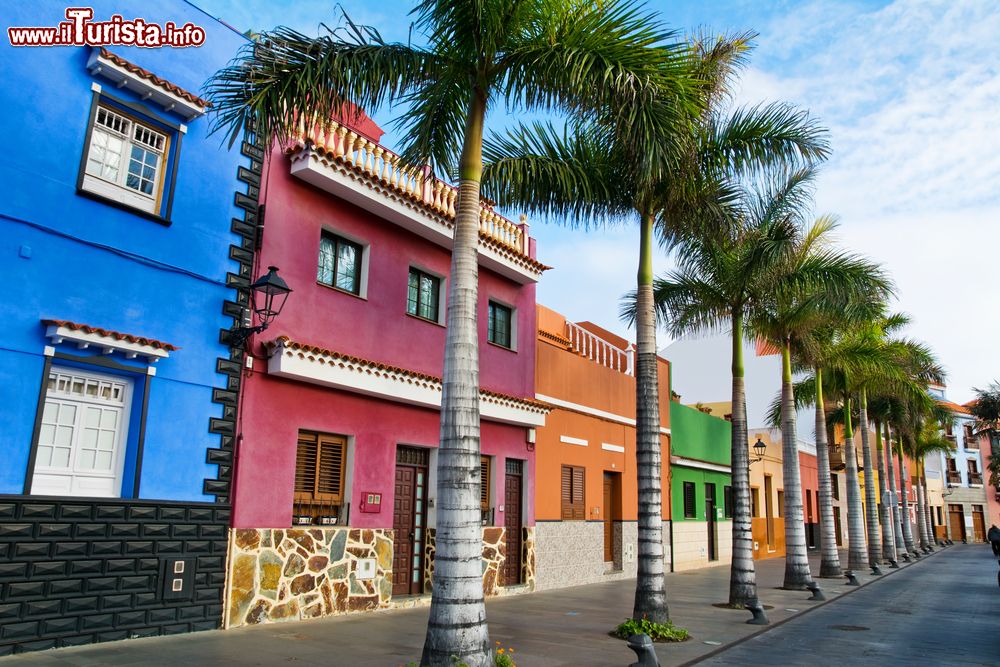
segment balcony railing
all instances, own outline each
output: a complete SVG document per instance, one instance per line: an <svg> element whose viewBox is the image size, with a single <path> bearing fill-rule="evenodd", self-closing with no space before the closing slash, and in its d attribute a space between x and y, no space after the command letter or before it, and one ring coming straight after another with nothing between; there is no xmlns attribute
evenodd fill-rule
<svg viewBox="0 0 1000 667"><path fill-rule="evenodd" d="M964 442L964 449L972 451L978 451L980 448L979 444L979 440L977 436L972 436L966 435Z"/></svg>
<svg viewBox="0 0 1000 667"><path fill-rule="evenodd" d="M829 452L830 466L831 470L843 470L846 466L843 448L838 445L828 445Z"/></svg>
<svg viewBox="0 0 1000 667"><path fill-rule="evenodd" d="M309 132L301 121L296 139L286 151L290 152L309 144L382 185L421 203L424 207L448 219L455 219L458 188L431 175L429 167L416 167L403 163L400 156L344 125L331 121L328 127L317 126ZM489 202L483 201L480 205L479 231L481 235L521 255L529 256L529 247L526 221L516 224L493 210Z"/></svg>
<svg viewBox="0 0 1000 667"><path fill-rule="evenodd" d="M982 485L983 483L983 477L981 473L977 472L969 472L969 484L973 484Z"/></svg>
<svg viewBox="0 0 1000 667"><path fill-rule="evenodd" d="M947 471L947 480L949 484L961 484L962 480L961 475L958 471Z"/></svg>
<svg viewBox="0 0 1000 667"><path fill-rule="evenodd" d="M627 350L623 350L582 327L567 321L566 326L566 338L569 342L571 349L578 354L610 369L629 375L634 375L634 351L631 344Z"/></svg>

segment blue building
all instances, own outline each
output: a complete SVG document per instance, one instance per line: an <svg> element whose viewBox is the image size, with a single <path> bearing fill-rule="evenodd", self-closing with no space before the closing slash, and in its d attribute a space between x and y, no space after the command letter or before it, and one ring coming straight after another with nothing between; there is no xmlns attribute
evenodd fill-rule
<svg viewBox="0 0 1000 667"><path fill-rule="evenodd" d="M127 3L92 1L94 22L115 16L203 29L202 46L150 48L99 46L12 47L5 39L0 48L0 126L8 144L0 161L0 273L4 278L0 314L0 654L218 627L221 623L234 432L242 353L227 346L225 332L238 323L251 266L261 154L248 144L228 150L218 136L209 136L209 106L199 92L208 78L231 59L247 39L190 4L179 0ZM66 19L66 2L5 3L4 26L54 26Z"/></svg>

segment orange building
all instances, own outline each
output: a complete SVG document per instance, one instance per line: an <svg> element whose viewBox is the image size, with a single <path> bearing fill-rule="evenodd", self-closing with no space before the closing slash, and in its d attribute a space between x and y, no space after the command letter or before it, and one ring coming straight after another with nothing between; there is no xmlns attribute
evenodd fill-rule
<svg viewBox="0 0 1000 667"><path fill-rule="evenodd" d="M634 347L628 341L590 323L571 323L555 311L537 306L536 398L551 408L545 425L536 431L536 473L535 496L536 536L536 589L555 588L636 576L637 504L635 442L635 410ZM659 395L663 473L662 489L665 551L669 541L670 496L669 479L669 363L662 357L659 361Z"/></svg>

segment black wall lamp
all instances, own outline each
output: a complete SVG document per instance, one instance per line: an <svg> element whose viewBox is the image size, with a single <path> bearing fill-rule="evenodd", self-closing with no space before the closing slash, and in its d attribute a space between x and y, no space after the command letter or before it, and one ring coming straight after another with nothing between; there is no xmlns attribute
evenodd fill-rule
<svg viewBox="0 0 1000 667"><path fill-rule="evenodd" d="M236 327L232 330L230 338L232 346L237 347L242 346L251 335L264 331L281 312L289 294L293 291L278 274L278 268L274 266L268 266L268 273L260 277L250 285L250 298L252 312L250 326ZM254 315L259 322L257 326L252 326Z"/></svg>
<svg viewBox="0 0 1000 667"><path fill-rule="evenodd" d="M750 459L750 464L762 461L766 452L766 445L759 436L752 448L756 457Z"/></svg>

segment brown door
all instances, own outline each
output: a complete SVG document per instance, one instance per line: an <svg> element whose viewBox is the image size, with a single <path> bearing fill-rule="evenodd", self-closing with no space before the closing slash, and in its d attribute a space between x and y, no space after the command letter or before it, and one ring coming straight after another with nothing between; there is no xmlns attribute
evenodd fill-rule
<svg viewBox="0 0 1000 667"><path fill-rule="evenodd" d="M764 477L765 485L764 490L765 496L766 526L767 544L770 551L775 551L775 540L774 517L772 495L772 477L768 475Z"/></svg>
<svg viewBox="0 0 1000 667"><path fill-rule="evenodd" d="M962 505L958 504L949 504L949 519L951 527L951 538L954 540L965 540L966 536L964 520L964 515Z"/></svg>
<svg viewBox="0 0 1000 667"><path fill-rule="evenodd" d="M708 561L714 561L718 559L716 543L716 485L713 483L705 483L705 505L706 519L708 535Z"/></svg>
<svg viewBox="0 0 1000 667"><path fill-rule="evenodd" d="M506 464L504 495L504 520L506 548L503 569L503 579L504 585L515 585L522 582L522 553L522 516L521 512L523 467L522 460L507 459Z"/></svg>
<svg viewBox="0 0 1000 667"><path fill-rule="evenodd" d="M612 473L605 472L603 478L604 548L604 561L610 564L614 559L614 536L613 513L614 491L614 477Z"/></svg>
<svg viewBox="0 0 1000 667"><path fill-rule="evenodd" d="M836 542L837 546L842 546L841 521L841 508L838 506L834 506L834 521Z"/></svg>
<svg viewBox="0 0 1000 667"><path fill-rule="evenodd" d="M985 521L982 506L977 505L973 505L972 511L973 527L973 538L975 542L986 542Z"/></svg>
<svg viewBox="0 0 1000 667"><path fill-rule="evenodd" d="M422 593L423 566L423 547L425 538L427 451L414 448L400 447L397 451L397 463L395 473L395 493L393 519L394 538L393 543L393 595L409 595Z"/></svg>

